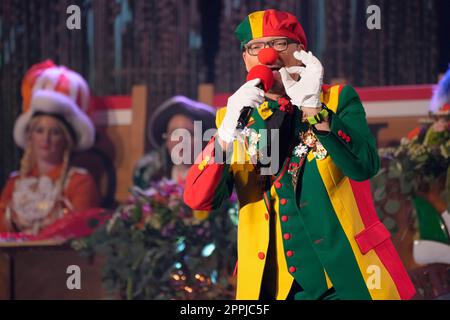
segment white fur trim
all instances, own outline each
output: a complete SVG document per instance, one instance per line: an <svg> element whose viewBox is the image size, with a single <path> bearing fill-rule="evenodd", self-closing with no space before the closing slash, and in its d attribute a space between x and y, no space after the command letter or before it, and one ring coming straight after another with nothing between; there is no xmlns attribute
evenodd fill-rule
<svg viewBox="0 0 450 320"><path fill-rule="evenodd" d="M95 129L92 122L86 114L82 112L73 100L64 94L49 90L39 90L34 93L30 103L30 110L20 116L16 121L14 129L14 140L19 147L24 148L26 143L26 129L33 115L37 112L53 113L63 116L69 124L71 124L77 136L77 142L75 147L75 151L79 151L88 149L94 144L95 134Z"/></svg>
<svg viewBox="0 0 450 320"><path fill-rule="evenodd" d="M450 245L442 243L436 241L424 240L415 240L413 247L413 256L415 261L419 264L425 265L435 263L439 263L450 264Z"/></svg>

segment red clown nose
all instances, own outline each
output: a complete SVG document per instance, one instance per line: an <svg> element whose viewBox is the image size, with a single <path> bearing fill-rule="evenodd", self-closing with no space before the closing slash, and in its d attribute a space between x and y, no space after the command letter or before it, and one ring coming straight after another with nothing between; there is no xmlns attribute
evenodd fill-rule
<svg viewBox="0 0 450 320"><path fill-rule="evenodd" d="M278 54L276 50L272 48L262 48L258 54L258 59L261 64L268 65L274 65L278 58Z"/></svg>

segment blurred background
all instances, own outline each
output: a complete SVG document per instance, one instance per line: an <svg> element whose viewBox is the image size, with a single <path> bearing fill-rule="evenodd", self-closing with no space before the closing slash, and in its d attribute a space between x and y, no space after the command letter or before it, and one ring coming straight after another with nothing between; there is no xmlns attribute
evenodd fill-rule
<svg viewBox="0 0 450 320"><path fill-rule="evenodd" d="M220 0L57 0L35 0L31 1L1 0L0 5L0 104L2 108L0 123L0 143L4 156L0 157L0 184L4 182L8 173L14 168L19 156L18 151L10 138L14 121L21 109L20 82L26 70L33 64L49 58L80 72L88 81L93 95L98 96L129 94L134 84L148 84L149 101L155 106L175 94L182 94L194 99L198 98L198 84L213 83L216 92L232 92L240 86L245 76L239 44L234 35L235 26L250 12L266 8L276 8L294 13L302 24L308 37L309 47L321 60L325 67L325 83L336 79L343 79L354 86L376 86L436 83L439 74L446 71L450 58L450 2L445 0L374 1L364 0L289 0L282 1ZM77 4L81 10L81 30L66 29L67 6ZM381 8L381 30L368 30L366 9L373 3Z"/></svg>

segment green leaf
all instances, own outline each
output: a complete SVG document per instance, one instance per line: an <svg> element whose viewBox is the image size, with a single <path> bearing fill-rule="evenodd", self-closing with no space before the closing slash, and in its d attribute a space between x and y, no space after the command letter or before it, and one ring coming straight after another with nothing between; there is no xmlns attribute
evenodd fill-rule
<svg viewBox="0 0 450 320"><path fill-rule="evenodd" d="M390 232L393 233L396 229L396 222L393 218L389 217L385 217L387 218L383 219L383 223Z"/></svg>
<svg viewBox="0 0 450 320"><path fill-rule="evenodd" d="M384 210L389 214L394 214L398 212L401 207L401 205L399 201L397 200L389 199L384 206Z"/></svg>
<svg viewBox="0 0 450 320"><path fill-rule="evenodd" d="M410 194L413 190L413 184L407 179L402 179L402 181L400 185L400 189L401 193L405 195Z"/></svg>
<svg viewBox="0 0 450 320"><path fill-rule="evenodd" d="M395 166L391 166L389 167L388 176L389 179L394 179L400 177L402 172L401 164L397 162Z"/></svg>
<svg viewBox="0 0 450 320"><path fill-rule="evenodd" d="M382 220L384 216L385 215L383 210L382 208L376 207L376 212L380 220Z"/></svg>
<svg viewBox="0 0 450 320"><path fill-rule="evenodd" d="M380 201L384 199L386 195L385 188L386 190L385 186L379 186L374 192L374 200L376 201Z"/></svg>
<svg viewBox="0 0 450 320"><path fill-rule="evenodd" d="M95 218L90 218L92 219L89 219L87 223L88 225L91 229L96 229L94 228L98 227L99 223L99 220Z"/></svg>
<svg viewBox="0 0 450 320"><path fill-rule="evenodd" d="M132 218L135 224L141 221L142 215L142 206L139 204L137 204L132 210Z"/></svg>

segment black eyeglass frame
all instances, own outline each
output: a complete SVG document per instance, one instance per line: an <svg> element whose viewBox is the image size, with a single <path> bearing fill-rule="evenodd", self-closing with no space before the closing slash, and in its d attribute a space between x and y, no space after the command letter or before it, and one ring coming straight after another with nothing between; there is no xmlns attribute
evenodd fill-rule
<svg viewBox="0 0 450 320"><path fill-rule="evenodd" d="M264 45L264 47L259 50L261 50L267 46L273 48L275 41L282 40L286 40L287 44L286 43L286 48L282 50L278 50L274 49L278 52L283 52L287 50L289 45L293 43L300 44L300 43L296 41L289 38L278 38L268 41L260 41L254 42L250 44L245 44L243 48L249 55L253 56L257 56L259 52L255 54L252 54L250 51L250 46L255 44L258 43L263 43Z"/></svg>

